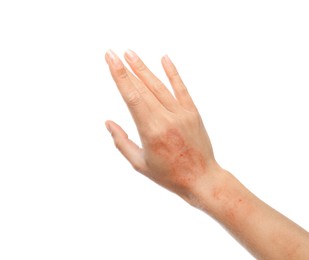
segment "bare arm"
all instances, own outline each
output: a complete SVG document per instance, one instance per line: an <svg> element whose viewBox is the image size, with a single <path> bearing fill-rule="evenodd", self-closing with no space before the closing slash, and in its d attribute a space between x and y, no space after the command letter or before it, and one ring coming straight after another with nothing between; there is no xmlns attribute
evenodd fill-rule
<svg viewBox="0 0 309 260"><path fill-rule="evenodd" d="M219 166L215 159L209 138L197 109L192 100L175 67L167 56L162 58L162 64L174 91L173 96L160 80L155 77L136 54L130 51L126 52L125 58L135 75L130 72L112 51L107 51L106 59L115 82L135 121L143 147L138 147L127 135L121 127L112 121L107 121L106 125L113 137L116 146L135 169L162 186L177 194L193 206L202 210L216 220L249 251L256 257L260 259L309 259L309 233L290 220L270 207L259 199L247 189L231 174Z"/></svg>

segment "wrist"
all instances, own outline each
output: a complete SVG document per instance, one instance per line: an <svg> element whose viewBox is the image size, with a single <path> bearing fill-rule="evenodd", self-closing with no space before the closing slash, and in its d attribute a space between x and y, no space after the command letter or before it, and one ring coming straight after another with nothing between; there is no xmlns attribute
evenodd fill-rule
<svg viewBox="0 0 309 260"><path fill-rule="evenodd" d="M201 173L199 178L191 186L188 193L183 197L190 205L199 209L207 212L207 214L209 210L207 206L211 204L210 202L213 198L213 197L216 192L220 187L224 186L224 184L229 182L228 179L231 178L230 173L221 167L216 163L211 169L207 169L205 172Z"/></svg>
<svg viewBox="0 0 309 260"><path fill-rule="evenodd" d="M219 220L226 217L232 217L229 215L233 215L235 210L241 205L241 208L245 207L252 198L252 194L228 171L218 166L213 171L209 172L202 177L192 191L191 195L188 201L190 205L199 209Z"/></svg>

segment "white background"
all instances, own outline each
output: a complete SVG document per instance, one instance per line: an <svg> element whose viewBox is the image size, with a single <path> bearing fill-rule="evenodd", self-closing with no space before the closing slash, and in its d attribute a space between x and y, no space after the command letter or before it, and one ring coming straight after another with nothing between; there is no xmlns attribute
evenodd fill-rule
<svg viewBox="0 0 309 260"><path fill-rule="evenodd" d="M114 147L110 136L103 125L105 120L112 119L121 124L133 139L138 142L134 124L114 85L104 60L105 51L110 48L122 55L127 48L135 50L156 74L166 82L160 63L160 57L167 53L176 64L200 111L212 141L217 159L221 165L230 171L258 196L303 227L309 229L308 190L309 105L308 101L309 73L309 10L308 1L150 1L126 0L74 1L65 0L43 1L27 1L1 0L0 6L0 259L233 259L253 259L250 255L213 220L203 213L191 207L175 195L163 189L134 171Z"/></svg>

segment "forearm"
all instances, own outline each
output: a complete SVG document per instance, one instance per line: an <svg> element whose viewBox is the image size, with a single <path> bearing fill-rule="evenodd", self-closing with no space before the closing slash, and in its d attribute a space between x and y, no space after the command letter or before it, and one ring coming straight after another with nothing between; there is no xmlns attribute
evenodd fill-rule
<svg viewBox="0 0 309 260"><path fill-rule="evenodd" d="M224 170L219 169L211 181L205 178L196 189L195 194L189 202L194 206L199 208L211 216L216 220L236 239L256 257L260 259L309 259L309 236L308 232L260 200L245 187L231 174ZM207 186L207 189L202 188Z"/></svg>

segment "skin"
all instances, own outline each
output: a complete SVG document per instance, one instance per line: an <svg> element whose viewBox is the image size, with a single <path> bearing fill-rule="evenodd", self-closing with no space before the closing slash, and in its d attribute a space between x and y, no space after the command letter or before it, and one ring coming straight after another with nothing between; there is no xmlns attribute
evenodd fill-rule
<svg viewBox="0 0 309 260"><path fill-rule="evenodd" d="M245 187L230 173L219 165L215 159L211 143L198 111L174 65L166 55L162 59L162 65L173 89L174 96L146 66L138 56L130 50L125 53L124 57L133 72L132 74L115 53L109 50L105 57L112 76L135 122L143 147L136 145L119 125L112 121L107 121L106 126L113 138L115 145L125 158L130 162L134 169L169 190L177 194L193 206L212 216L218 222L254 256L259 259L309 259L309 233L259 199Z"/></svg>

